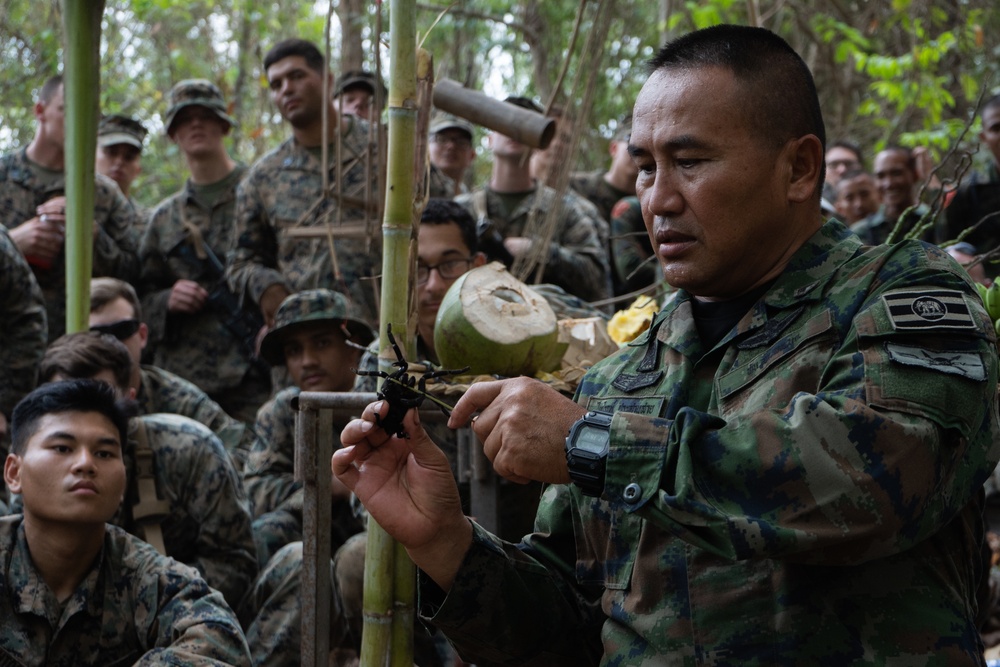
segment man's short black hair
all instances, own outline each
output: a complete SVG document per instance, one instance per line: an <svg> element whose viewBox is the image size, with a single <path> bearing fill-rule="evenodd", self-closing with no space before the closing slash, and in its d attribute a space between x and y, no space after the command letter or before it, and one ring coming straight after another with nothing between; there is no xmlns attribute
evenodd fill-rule
<svg viewBox="0 0 1000 667"><path fill-rule="evenodd" d="M37 431L41 418L49 414L72 412L93 412L102 414L112 422L118 431L120 445L124 448L127 441L129 416L131 412L129 403L119 398L114 389L104 382L90 379L74 379L42 385L30 393L15 406L11 420L11 454L23 455L29 440Z"/></svg>
<svg viewBox="0 0 1000 667"><path fill-rule="evenodd" d="M303 57L308 67L318 72L322 73L324 66L324 56L312 42L298 38L289 38L274 45L266 54L263 63L265 72L275 63L285 58L293 56L299 56Z"/></svg>
<svg viewBox="0 0 1000 667"><path fill-rule="evenodd" d="M776 146L783 146L787 141L812 134L820 140L825 155L826 147L825 128L815 83L807 65L785 40L765 28L731 25L718 25L693 32L667 43L649 63L651 71L719 67L731 71L740 83L747 102L743 105L750 126L758 130L765 141ZM825 175L825 162L821 167L819 183L823 183Z"/></svg>
<svg viewBox="0 0 1000 667"><path fill-rule="evenodd" d="M903 154L906 159L906 166L915 176L917 173L917 164L916 159L911 148L897 144L889 144L882 149L879 153L895 152Z"/></svg>
<svg viewBox="0 0 1000 667"><path fill-rule="evenodd" d="M430 198L427 203L421 216L420 224L446 224L453 223L459 227L463 241L467 245L470 255L478 253L478 238L476 221L465 207L452 200L440 198Z"/></svg>

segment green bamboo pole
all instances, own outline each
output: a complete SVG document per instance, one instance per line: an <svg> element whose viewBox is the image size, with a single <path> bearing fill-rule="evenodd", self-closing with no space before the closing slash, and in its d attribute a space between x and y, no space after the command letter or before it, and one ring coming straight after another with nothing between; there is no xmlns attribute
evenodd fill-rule
<svg viewBox="0 0 1000 667"><path fill-rule="evenodd" d="M388 154L385 211L383 221L383 254L380 329L380 357L390 353L386 331L390 324L407 357L412 357L414 347L409 322L409 305L417 220L414 213L414 164L417 108L416 97L416 54L415 0L390 0L390 67L388 109ZM382 667L414 664L412 639L415 571L404 551L373 520L369 520L364 585L364 623L360 661L361 667Z"/></svg>
<svg viewBox="0 0 1000 667"><path fill-rule="evenodd" d="M65 37L64 56L65 127L66 263L66 332L82 331L88 328L90 280L92 269L96 138L99 110L101 21L104 9L104 0L63 0L63 20Z"/></svg>

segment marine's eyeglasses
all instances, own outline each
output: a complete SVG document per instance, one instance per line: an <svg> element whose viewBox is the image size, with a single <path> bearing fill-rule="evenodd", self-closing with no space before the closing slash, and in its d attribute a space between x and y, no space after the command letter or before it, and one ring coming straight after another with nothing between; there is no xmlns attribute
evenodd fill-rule
<svg viewBox="0 0 1000 667"><path fill-rule="evenodd" d="M429 279L431 269L436 269L442 279L449 280L455 279L459 277L468 270L469 264L472 260L472 257L468 258L447 260L436 265L417 264L417 268L416 281L418 285L425 284Z"/></svg>
<svg viewBox="0 0 1000 667"><path fill-rule="evenodd" d="M128 319L108 324L91 326L89 330L110 335L121 341L128 339L138 331L141 323L136 319Z"/></svg>

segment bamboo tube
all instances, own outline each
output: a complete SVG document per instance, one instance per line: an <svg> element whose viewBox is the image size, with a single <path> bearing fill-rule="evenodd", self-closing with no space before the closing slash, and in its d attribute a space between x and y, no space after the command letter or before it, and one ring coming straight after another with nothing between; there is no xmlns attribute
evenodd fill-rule
<svg viewBox="0 0 1000 667"><path fill-rule="evenodd" d="M492 98L479 91L468 89L453 80L443 79L435 84L433 102L436 107L444 111L466 119L473 123L498 132L532 148L546 149L555 134L556 120L530 110Z"/></svg>
<svg viewBox="0 0 1000 667"><path fill-rule="evenodd" d="M95 153L99 109L100 69L99 49L104 0L64 0L63 5L63 21L65 38L64 55L65 128L66 262L66 332L75 332L88 329L90 280L93 258L93 224L95 193Z"/></svg>
<svg viewBox="0 0 1000 667"><path fill-rule="evenodd" d="M380 357L391 353L386 330L390 326L408 358L414 352L413 337L408 326L417 220L414 210L414 176L415 132L417 116L415 0L390 0L390 70L388 108L389 129L385 211L383 221L383 254L380 326ZM412 639L415 571L407 556L375 521L369 519L364 584L364 621L360 661L361 667L381 667L413 664L413 646ZM408 594L408 599L397 598L396 579L410 580L399 585L399 592Z"/></svg>

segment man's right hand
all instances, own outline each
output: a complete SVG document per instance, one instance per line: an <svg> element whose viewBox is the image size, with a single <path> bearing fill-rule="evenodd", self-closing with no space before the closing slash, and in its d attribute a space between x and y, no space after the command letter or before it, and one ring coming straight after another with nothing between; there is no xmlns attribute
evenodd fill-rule
<svg viewBox="0 0 1000 667"><path fill-rule="evenodd" d="M379 525L406 548L412 560L445 591L449 590L455 575L472 541L472 526L462 511L458 490L447 458L421 427L417 410L409 410L402 424L410 438L401 438L388 434L375 424L375 415L386 416L389 407L385 401L378 401L365 408L361 419L352 420L341 433L341 443L345 446L333 454L331 465L333 473L356 495Z"/></svg>
<svg viewBox="0 0 1000 667"><path fill-rule="evenodd" d="M168 312L177 313L194 314L201 311L205 304L209 294L201 285L194 281L183 279L176 281L171 290L168 298L167 307Z"/></svg>
<svg viewBox="0 0 1000 667"><path fill-rule="evenodd" d="M64 245L65 231L62 225L48 219L47 213L32 218L20 225L9 230L9 235L24 256L35 258L50 262L58 255Z"/></svg>

